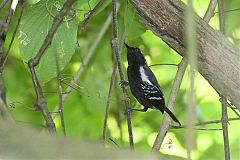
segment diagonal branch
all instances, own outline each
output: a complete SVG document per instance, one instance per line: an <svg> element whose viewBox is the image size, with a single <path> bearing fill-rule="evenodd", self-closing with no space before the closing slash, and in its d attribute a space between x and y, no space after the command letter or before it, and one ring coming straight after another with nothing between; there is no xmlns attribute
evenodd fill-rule
<svg viewBox="0 0 240 160"><path fill-rule="evenodd" d="M107 128L108 119L110 108L110 100L112 96L112 94L113 88L117 73L117 64L118 63L114 62L113 69L112 73L111 80L110 84L109 89L107 100L105 112L104 122L103 131L103 145L106 146Z"/></svg>
<svg viewBox="0 0 240 160"><path fill-rule="evenodd" d="M54 34L61 23L65 15L71 7L74 1L72 0L67 0L59 13L54 19L53 23L43 43L36 56L28 61L28 65L30 69L31 75L37 97L35 104L37 110L39 108L41 111L43 115L47 125L47 127L50 133L55 134L56 130L55 125L52 118L50 113L49 112L45 97L44 96L42 92L42 89L39 83L37 76L36 77L35 67L38 65L41 58L45 52L45 51L51 43L53 38Z"/></svg>
<svg viewBox="0 0 240 160"><path fill-rule="evenodd" d="M0 9L1 9L5 6L8 1L9 0L4 0L0 5Z"/></svg>
<svg viewBox="0 0 240 160"><path fill-rule="evenodd" d="M182 79L184 75L187 65L188 64L186 59L184 58L179 65L179 67L174 80L170 95L168 103L168 105L167 105L170 110L173 110L174 106L176 102L176 98L181 85ZM161 146L167 131L169 128L171 120L167 113L165 114L157 136L155 140L152 148L152 152L158 152Z"/></svg>
<svg viewBox="0 0 240 160"><path fill-rule="evenodd" d="M209 22L210 20L214 15L214 11L216 7L217 3L217 0L211 0L209 4L206 12L203 18L204 21Z"/></svg>

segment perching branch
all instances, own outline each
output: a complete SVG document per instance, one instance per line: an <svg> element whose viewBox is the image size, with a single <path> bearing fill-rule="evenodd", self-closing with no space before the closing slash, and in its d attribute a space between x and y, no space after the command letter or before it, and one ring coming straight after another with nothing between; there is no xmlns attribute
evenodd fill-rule
<svg viewBox="0 0 240 160"><path fill-rule="evenodd" d="M72 0L67 0L63 6L61 10L57 16L55 17L52 25L48 32L48 33L43 43L36 56L28 61L28 65L30 69L31 75L37 97L35 104L37 110L39 108L41 111L43 115L47 125L47 127L50 133L55 134L56 130L55 125L52 118L50 113L49 112L47 104L44 96L42 92L42 88L39 83L38 79L36 75L35 68L39 63L41 59L41 58L45 52L45 51L51 43L53 38L54 34L61 23L65 15L71 7L74 1Z"/></svg>
<svg viewBox="0 0 240 160"><path fill-rule="evenodd" d="M79 68L77 72L74 76L73 80L70 83L68 88L63 92L67 93L63 95L62 99L63 103L72 91L73 89L74 88L70 86L72 86L77 83L78 80L82 74L89 62L91 58L95 52L96 49L98 45L108 29L111 23L112 18L111 14L110 14L107 19L100 31L96 38L96 39L90 48L83 61L81 66ZM58 112L59 110L59 106L56 106L54 110L54 112ZM52 113L52 118L54 119L57 114L58 113Z"/></svg>
<svg viewBox="0 0 240 160"><path fill-rule="evenodd" d="M113 18L113 26L114 30L113 35L112 45L116 58L117 61L120 78L122 82L125 81L123 68L121 58L119 51L118 33L117 13L117 4L116 0L112 0L113 14L112 12ZM130 109L129 98L126 87L124 84L122 88L123 91L125 103L126 109L127 122L128 128L129 139L130 147L133 151L134 149L133 136L132 131L131 114L132 113L127 111Z"/></svg>
<svg viewBox="0 0 240 160"><path fill-rule="evenodd" d="M198 16L194 13L194 20L196 24L197 33L196 38L198 48L198 68L200 73L210 84L216 91L225 97L235 106L240 110L240 83L239 79L240 67L240 53L239 49L235 47L221 34L220 34ZM142 19L144 24L164 41L172 48L177 51L181 55L185 55L186 51L185 39L184 34L184 16L183 12L186 7L186 5L180 1L172 0L130 0L133 5Z"/></svg>
<svg viewBox="0 0 240 160"><path fill-rule="evenodd" d="M186 59L184 58L179 65L179 67L175 77L171 91L169 98L168 103L167 105L170 110L173 110L174 106L176 102L176 98L181 85L182 79L184 75L187 65L188 64ZM157 136L155 140L152 148L152 152L157 152L159 151L162 144L167 131L169 128L171 120L168 114L164 114L163 120L161 125Z"/></svg>

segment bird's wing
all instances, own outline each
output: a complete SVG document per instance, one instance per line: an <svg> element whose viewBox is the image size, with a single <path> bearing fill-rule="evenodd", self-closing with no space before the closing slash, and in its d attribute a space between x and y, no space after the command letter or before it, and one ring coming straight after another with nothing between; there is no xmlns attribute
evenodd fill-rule
<svg viewBox="0 0 240 160"><path fill-rule="evenodd" d="M164 98L161 91L160 91L158 87L145 81L142 81L141 83L141 87L145 98L149 101L149 103L157 109L159 109L162 113L164 112L165 104Z"/></svg>
<svg viewBox="0 0 240 160"><path fill-rule="evenodd" d="M149 82L147 81L143 81L142 80L141 85L145 98L147 98L152 105L153 106L158 109L163 113L164 112L165 104L164 96L160 88L156 78L152 71L146 66L144 66L145 72L146 70L145 74L148 76Z"/></svg>

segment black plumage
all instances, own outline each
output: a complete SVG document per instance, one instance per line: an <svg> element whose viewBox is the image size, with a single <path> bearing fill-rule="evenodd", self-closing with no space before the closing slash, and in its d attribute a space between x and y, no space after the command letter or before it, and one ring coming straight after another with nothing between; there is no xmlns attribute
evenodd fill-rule
<svg viewBox="0 0 240 160"><path fill-rule="evenodd" d="M127 55L128 65L127 72L130 89L135 98L137 99L140 104L144 106L144 108L142 109L131 109L133 110L145 112L150 108L159 110L163 113L164 111L168 113L171 118L180 125L181 125L179 121L173 113L166 107L163 93L162 92L156 78L154 74L148 66L146 61L140 49L136 47L132 47L128 46L125 42L125 46L127 47Z"/></svg>

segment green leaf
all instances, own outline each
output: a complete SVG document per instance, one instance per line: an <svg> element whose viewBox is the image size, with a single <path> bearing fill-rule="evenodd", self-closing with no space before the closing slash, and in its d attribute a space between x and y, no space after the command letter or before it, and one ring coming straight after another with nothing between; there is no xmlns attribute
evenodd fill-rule
<svg viewBox="0 0 240 160"><path fill-rule="evenodd" d="M138 16L137 16L135 8L132 5L128 4L126 6L125 12L125 16L124 20L126 32L126 39L128 40L132 40L137 38L146 31L146 27L142 24Z"/></svg>
<svg viewBox="0 0 240 160"><path fill-rule="evenodd" d="M20 45L20 52L22 56L23 61L26 62L35 56L39 50L52 24L54 18L63 5L64 0L59 1L51 0L42 0L36 4L25 10L25 13L21 22L19 34L18 38ZM53 38L51 45L48 47L36 68L36 72L40 82L42 85L50 80L55 77L56 77L57 73L56 58L57 56L59 67L61 70L68 64L72 56L75 52L77 33L77 25L75 17L70 16L66 15L63 21L57 30Z"/></svg>
<svg viewBox="0 0 240 160"><path fill-rule="evenodd" d="M83 21L86 17L86 16L97 4L98 2L99 4L99 0L84 0L80 1L76 1L75 5L74 3L74 7L76 10L76 14L77 18L79 21ZM94 14L95 15L96 15L102 11L110 4L111 0L105 0L104 2L98 9Z"/></svg>

